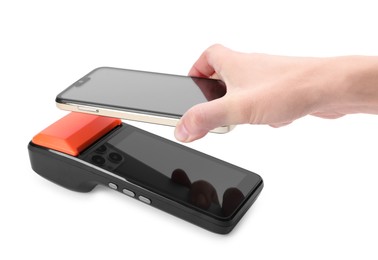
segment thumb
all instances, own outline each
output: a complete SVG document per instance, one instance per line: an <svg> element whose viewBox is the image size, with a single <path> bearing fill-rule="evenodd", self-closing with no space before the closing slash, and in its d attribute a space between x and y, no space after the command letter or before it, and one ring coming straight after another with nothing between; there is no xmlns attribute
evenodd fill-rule
<svg viewBox="0 0 378 260"><path fill-rule="evenodd" d="M190 142L203 137L210 131L218 127L228 125L232 123L232 120L230 120L230 114L231 112L228 106L226 96L218 99L208 102L196 105L191 108L186 112L178 123L175 130L175 135L176 139L182 142Z"/></svg>

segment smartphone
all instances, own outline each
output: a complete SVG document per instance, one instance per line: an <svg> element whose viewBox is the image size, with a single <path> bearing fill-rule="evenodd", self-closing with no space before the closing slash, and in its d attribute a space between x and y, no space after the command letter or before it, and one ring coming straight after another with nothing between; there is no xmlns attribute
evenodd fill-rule
<svg viewBox="0 0 378 260"><path fill-rule="evenodd" d="M188 109L197 104L210 101L221 97L226 94L226 86L221 80L175 75L133 70L107 67L100 67L92 71L79 79L56 97L57 107L64 110L87 113L117 118L172 126L176 125L178 121ZM221 133L229 132L234 126L223 126L213 130L212 132Z"/></svg>
<svg viewBox="0 0 378 260"><path fill-rule="evenodd" d="M229 233L239 221L257 198L263 187L263 180L259 175L208 155L150 133L122 122L118 119L72 112L49 126L35 136L29 143L28 147L31 164L35 172L47 179L71 190L82 192L89 192L97 185L103 185L144 203L162 210L211 231L222 234Z"/></svg>

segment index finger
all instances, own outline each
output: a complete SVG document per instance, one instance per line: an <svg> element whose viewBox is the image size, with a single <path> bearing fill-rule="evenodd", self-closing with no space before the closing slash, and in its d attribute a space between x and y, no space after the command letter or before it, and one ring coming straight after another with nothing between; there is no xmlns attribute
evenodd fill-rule
<svg viewBox="0 0 378 260"><path fill-rule="evenodd" d="M189 76L200 77L208 78L210 77L215 73L219 74L221 58L221 54L227 49L221 45L217 44L211 46L204 51L199 58L194 64L190 70L189 72Z"/></svg>

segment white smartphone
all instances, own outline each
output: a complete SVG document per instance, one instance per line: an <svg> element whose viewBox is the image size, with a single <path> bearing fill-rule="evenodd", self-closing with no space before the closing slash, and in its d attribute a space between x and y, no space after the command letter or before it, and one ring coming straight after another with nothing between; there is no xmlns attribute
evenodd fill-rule
<svg viewBox="0 0 378 260"><path fill-rule="evenodd" d="M197 104L210 101L224 96L226 92L226 86L221 80L166 74L108 67L101 67L95 69L78 80L58 95L56 98L57 107L64 110L87 113L130 120L173 126L175 126L184 113L190 108ZM229 132L234 126L223 126L213 130L212 132L221 133Z"/></svg>

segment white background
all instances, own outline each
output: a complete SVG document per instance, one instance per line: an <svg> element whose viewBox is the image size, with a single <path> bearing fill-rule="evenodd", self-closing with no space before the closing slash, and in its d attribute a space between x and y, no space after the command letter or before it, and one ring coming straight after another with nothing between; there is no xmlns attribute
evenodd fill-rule
<svg viewBox="0 0 378 260"><path fill-rule="evenodd" d="M55 107L55 95L87 72L99 66L109 66L185 75L204 49L215 42L239 51L304 56L330 56L356 54L378 55L378 19L376 1L217 1L38 1L14 1L0 2L0 62L2 162L0 197L0 259L244 259L378 259L378 117L371 115L352 115L336 120L329 120L307 117L279 130L264 126L243 125L226 135L211 135L188 146L260 174L266 183L261 195L232 233L226 236L212 233L104 187L97 187L90 193L81 194L64 189L42 178L31 170L26 145L36 133L67 113ZM139 123L130 123L151 132L173 140L173 128Z"/></svg>

